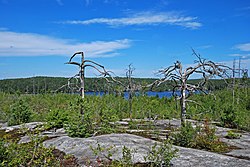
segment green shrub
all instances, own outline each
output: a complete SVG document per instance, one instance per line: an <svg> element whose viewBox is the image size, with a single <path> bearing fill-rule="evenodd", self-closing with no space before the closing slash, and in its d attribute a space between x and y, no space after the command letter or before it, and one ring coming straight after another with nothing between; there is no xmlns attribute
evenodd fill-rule
<svg viewBox="0 0 250 167"><path fill-rule="evenodd" d="M120 159L116 160L112 160L112 156L113 154L117 154L118 149L115 149L115 146L111 146L106 148L102 146L98 143L96 143L96 147L90 146L90 148L96 157L97 159L98 166L120 167L133 167L140 166L140 164L133 164L133 158L137 151L136 149L132 149L125 146L122 147L122 156ZM151 147L149 149L148 153L144 158L145 161L150 162L147 164L144 165L150 167L163 166L170 166L170 162L173 158L178 156L177 155L178 149L173 149L172 144L169 140L167 140L162 143L156 143Z"/></svg>
<svg viewBox="0 0 250 167"><path fill-rule="evenodd" d="M227 106L223 106L223 115L221 117L222 125L225 127L235 128L237 127L236 120L236 116L235 107L231 105L225 105Z"/></svg>
<svg viewBox="0 0 250 167"><path fill-rule="evenodd" d="M187 122L186 125L180 128L180 132L175 132L171 134L171 135L173 139L174 144L176 144L180 146L187 147L192 147L194 143L193 143L196 137L197 133L197 129L192 127L192 124L189 122Z"/></svg>
<svg viewBox="0 0 250 167"><path fill-rule="evenodd" d="M7 150L6 142L1 138L0 139L0 167L2 163L3 165L4 161L6 161L8 155Z"/></svg>
<svg viewBox="0 0 250 167"><path fill-rule="evenodd" d="M172 144L169 140L165 140L163 143L159 144L155 143L150 149L147 156L144 157L145 161L149 161L150 162L149 165L150 167L161 166L169 166L171 165L170 162L174 157L178 157L177 156L178 149L174 149L172 146Z"/></svg>
<svg viewBox="0 0 250 167"><path fill-rule="evenodd" d="M77 103L71 103L70 106L70 113L68 117L68 122L64 124L65 131L67 132L70 137L90 137L94 132L93 121L91 118L92 113L91 112L90 107L86 100L85 100L78 98L76 102Z"/></svg>
<svg viewBox="0 0 250 167"><path fill-rule="evenodd" d="M61 110L51 110L47 115L46 119L48 127L49 128L62 128L64 123L68 122L68 117L69 113L67 111Z"/></svg>
<svg viewBox="0 0 250 167"><path fill-rule="evenodd" d="M111 122L115 122L119 120L119 118L115 115L115 111L113 109L109 109L103 108L100 113L99 115L100 117L100 122L98 124L99 128L98 126L98 134L108 134L113 133L117 131L116 124L111 123Z"/></svg>
<svg viewBox="0 0 250 167"><path fill-rule="evenodd" d="M132 160L133 156L134 153L135 155L136 151L137 150L132 150L125 146L123 146L122 151L122 157L120 161L120 163L130 166L134 165L133 164Z"/></svg>
<svg viewBox="0 0 250 167"><path fill-rule="evenodd" d="M90 117L88 113L86 113L83 115L82 115L79 113L74 113L69 116L69 120L68 121L64 126L65 130L70 137L90 137L94 132L92 121L91 119L90 121Z"/></svg>
<svg viewBox="0 0 250 167"><path fill-rule="evenodd" d="M12 107L11 108L8 118L8 125L13 126L11 125L16 125L24 123L30 122L32 117L31 118L32 113L27 103L21 99L21 100L17 101L19 102L14 103Z"/></svg>
<svg viewBox="0 0 250 167"><path fill-rule="evenodd" d="M19 144L15 141L5 141L1 138L0 145L0 166L52 166L60 166L59 160L57 160L54 156L52 152L53 148L48 148L44 147L41 143L41 138L37 136L30 135L31 141L32 142L21 144Z"/></svg>
<svg viewBox="0 0 250 167"><path fill-rule="evenodd" d="M238 139L242 136L240 134L236 133L235 133L231 130L230 129L227 133L227 135L225 137L229 139Z"/></svg>
<svg viewBox="0 0 250 167"><path fill-rule="evenodd" d="M193 147L195 148L202 149L215 152L225 152L229 149L227 145L219 140L219 139L215 134L216 129L209 126L208 122L205 122L204 126L196 136L195 141L195 145Z"/></svg>
<svg viewBox="0 0 250 167"><path fill-rule="evenodd" d="M228 151L229 147L224 143L219 140L219 139L215 134L215 128L211 128L208 123L206 120L203 127L198 126L195 128L192 127L191 123L187 123L186 126L182 127L181 126L180 132L176 133L174 133L171 135L173 139L174 144L185 147L189 147L193 148L202 149L215 152L224 152Z"/></svg>

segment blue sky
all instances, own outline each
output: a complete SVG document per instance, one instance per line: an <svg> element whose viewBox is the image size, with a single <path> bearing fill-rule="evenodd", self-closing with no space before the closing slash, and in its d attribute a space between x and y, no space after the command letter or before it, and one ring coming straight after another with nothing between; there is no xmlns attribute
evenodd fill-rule
<svg viewBox="0 0 250 167"><path fill-rule="evenodd" d="M232 66L233 60L241 58L241 66L250 70L250 0L205 0L201 1L193 0L0 0L0 79L39 76L59 76L70 77L79 70L74 66L64 64L76 50L85 52L86 58L93 60L103 65L117 75L124 76L128 65L132 63L135 69L134 77L158 77L154 74L160 69L172 65L177 59L186 65L193 64L195 59L190 48L192 47L206 59ZM87 76L93 76L97 73L91 69L86 69Z"/></svg>

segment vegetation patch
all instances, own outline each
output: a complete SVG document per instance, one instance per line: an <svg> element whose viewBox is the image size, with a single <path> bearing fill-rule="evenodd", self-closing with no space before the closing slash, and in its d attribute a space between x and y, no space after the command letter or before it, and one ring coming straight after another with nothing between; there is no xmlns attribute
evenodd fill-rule
<svg viewBox="0 0 250 167"><path fill-rule="evenodd" d="M233 132L234 131L230 130L227 132L227 135L225 137L229 139L239 139L241 136L241 134Z"/></svg>
<svg viewBox="0 0 250 167"><path fill-rule="evenodd" d="M174 144L185 147L189 147L193 148L206 150L208 151L217 152L221 153L230 151L230 146L221 141L220 140L215 134L215 128L211 128L207 122L205 122L204 127L199 126L193 127L191 123L187 122L185 126L181 127L179 132L172 133L171 137L172 139Z"/></svg>

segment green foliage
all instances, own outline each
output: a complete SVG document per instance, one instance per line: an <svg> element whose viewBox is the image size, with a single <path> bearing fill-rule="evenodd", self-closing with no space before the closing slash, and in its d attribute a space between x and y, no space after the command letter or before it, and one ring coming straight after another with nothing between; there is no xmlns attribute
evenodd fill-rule
<svg viewBox="0 0 250 167"><path fill-rule="evenodd" d="M52 166L59 166L59 160L57 160L54 156L52 152L53 148L45 148L41 143L41 138L35 135L30 135L31 141L32 142L21 144L19 144L15 141L11 140L7 140L1 139L0 144L0 151L1 149L0 156L0 166Z"/></svg>
<svg viewBox="0 0 250 167"><path fill-rule="evenodd" d="M235 124L236 118L236 112L233 106L234 105L229 105L225 106L226 105L222 106L223 113L221 117L222 125L225 127L236 128L237 126L236 122Z"/></svg>
<svg viewBox="0 0 250 167"><path fill-rule="evenodd" d="M193 128L191 123L189 122L187 122L186 125L180 128L180 132L176 132L172 134L174 144L185 147L191 147L195 144L192 142L194 142L198 131L197 130L196 128Z"/></svg>
<svg viewBox="0 0 250 167"><path fill-rule="evenodd" d="M172 144L169 140L165 140L163 143L159 144L156 143L153 145L148 153L148 155L144 157L145 161L149 161L150 162L149 165L150 167L161 166L169 166L171 165L170 162L174 157L178 157L177 156L178 149L174 149L172 146Z"/></svg>
<svg viewBox="0 0 250 167"><path fill-rule="evenodd" d="M80 98L77 98L77 99L76 103L71 103L70 106L70 110L69 112L71 113L68 118L68 122L64 125L64 127L69 136L74 137L90 137L93 133L94 131L92 121L90 115L91 117L91 112L89 111L89 107L88 103Z"/></svg>
<svg viewBox="0 0 250 167"><path fill-rule="evenodd" d="M4 138L0 138L0 164L1 164L7 159L8 155L6 143L3 139Z"/></svg>
<svg viewBox="0 0 250 167"><path fill-rule="evenodd" d="M180 132L174 133L171 135L173 139L174 144L185 147L189 147L193 148L202 149L215 152L224 152L228 151L229 147L224 143L219 140L219 139L215 134L215 128L211 128L208 123L209 122L205 121L204 127L197 126L196 128L193 128L191 124L192 123L187 122L186 125L180 128Z"/></svg>
<svg viewBox="0 0 250 167"><path fill-rule="evenodd" d="M116 125L111 123L119 120L115 114L112 113L116 112L112 109L103 109L102 111L101 109L100 116L100 121L98 125L99 133L97 134L107 134L116 132Z"/></svg>
<svg viewBox="0 0 250 167"><path fill-rule="evenodd" d="M130 166L128 165L132 166L133 162L132 163L133 154L137 153L136 152L136 150L134 149L132 150L125 146L123 146L122 151L122 159L121 157L120 163L127 165L125 166Z"/></svg>
<svg viewBox="0 0 250 167"><path fill-rule="evenodd" d="M67 111L59 110L51 110L47 115L46 120L48 128L62 128L64 123L68 122L68 117L69 113Z"/></svg>
<svg viewBox="0 0 250 167"><path fill-rule="evenodd" d="M38 77L27 78L9 79L0 80L0 91L7 93L11 93L13 94L17 92L17 91L22 94L26 93L27 94L31 94L48 93L52 92L56 90L63 85L67 83L68 78L58 77L42 77L38 76ZM100 91L107 92L111 91L113 92L117 91L117 85L108 85L105 79L95 78L85 78L85 90L88 91ZM220 90L224 89L228 86L227 85L223 80L219 80L213 79L214 80L210 80L207 84L208 90ZM138 85L147 85L155 81L157 79L147 78L133 78L133 81ZM154 88L154 91L162 91L171 90L172 88L169 84L169 82L165 83L164 83L158 87ZM58 91L60 92L67 93L72 93L72 92L69 88L65 87L64 87ZM189 80L188 83L192 84L196 84L200 81L197 79L192 79L194 80ZM122 82L123 84L127 79L125 78L117 77L116 79ZM244 78L244 83L249 86L250 84L250 79ZM148 90L144 90L142 91L146 91ZM76 90L72 91L75 92Z"/></svg>
<svg viewBox="0 0 250 167"><path fill-rule="evenodd" d="M8 125L16 125L29 122L31 121L31 115L32 113L29 107L28 103L27 103L21 99L20 100L13 104L13 105L10 110L10 112L8 118Z"/></svg>
<svg viewBox="0 0 250 167"><path fill-rule="evenodd" d="M91 144L90 148L96 157L98 163L100 163L97 165L101 166L101 164L106 163L106 164L109 163L107 164L111 163L106 161L111 161L111 156L112 158L113 152L114 154L117 150L114 149L114 146L107 147L107 148L100 145L101 144L97 142L96 145L97 143L97 147L93 147ZM105 159L107 160L104 160Z"/></svg>
<svg viewBox="0 0 250 167"><path fill-rule="evenodd" d="M199 94L191 97L191 100L195 101L201 104L201 106L193 103L189 103L189 107L187 109L187 113L189 114L189 118L200 120L207 118L211 120L221 122L222 127L223 126L241 129L250 131L250 106L249 108L250 100L250 88L239 88L235 90L233 98L232 90L224 90L216 91L212 94L206 95Z"/></svg>
<svg viewBox="0 0 250 167"><path fill-rule="evenodd" d="M0 120L9 121L9 125L17 124L21 122L26 122L26 115L29 119L29 121L48 121L51 127L61 127L63 123L68 125L72 124L72 133L77 130L79 126L82 129L91 128L88 136L93 133L102 134L117 132L117 128L114 124L110 124L110 122L114 122L121 119L130 117L127 100L120 96L111 95L97 96L86 96L83 103L79 101L79 95L65 94L49 94L23 95L0 93ZM232 91L228 90L223 90L214 92L214 95L206 95L198 94L189 98L201 104L201 106L194 103L188 103L187 110L188 118L192 119L201 120L208 118L211 120L221 122L221 125L234 127L245 130L250 130L250 103L249 88L235 89L235 101L233 105ZM144 119L145 118L155 118L159 119L174 118L179 118L179 103L173 98L161 98L144 96L135 96L132 100L132 118ZM87 125L81 121L85 119L88 120L92 123ZM82 116L80 109L80 104L82 105L85 116ZM81 134L86 132L89 130L82 130ZM20 121L20 117L22 117L24 121ZM25 112L20 112L21 110Z"/></svg>
<svg viewBox="0 0 250 167"><path fill-rule="evenodd" d="M93 130L92 123L89 118L89 116L88 114L82 115L78 113L74 113L76 114L70 116L69 119L68 123L64 125L64 127L66 131L70 137L90 137L93 133L94 132Z"/></svg>
<svg viewBox="0 0 250 167"><path fill-rule="evenodd" d="M215 152L225 152L229 149L227 145L219 140L219 139L215 134L215 128L211 128L208 123L209 122L205 122L204 126L196 136L194 146L193 146L194 148L203 149Z"/></svg>
<svg viewBox="0 0 250 167"><path fill-rule="evenodd" d="M90 137L88 136L118 132L117 127L112 122L114 122L130 116L128 105L128 101L121 96L116 95L92 96L86 96L83 101L78 95L66 94L35 94L37 95L24 94L23 88L15 87L12 88L7 85L17 84L13 81L7 80L5 85L6 91L14 94L4 93L0 92L0 120L8 121L8 125L14 125L32 121L47 121L49 126L57 128L64 127L69 135L75 137ZM208 118L211 120L221 122L221 125L228 127L234 127L239 129L250 130L250 98L249 94L250 88L237 86L234 91L234 98L231 89L221 90L224 87L220 85L220 81L216 81L216 84L211 86L211 89L220 89L220 91L215 91L213 95L197 94L189 98L201 104L201 106L194 103L189 103L187 107L188 118L192 119L201 120ZM150 118L166 119L167 118L179 118L179 107L174 98L163 98L151 97L140 95L142 96L135 96L132 100L132 116L139 119ZM197 148L219 152L227 150L227 146L220 141L215 135L215 129L210 127L206 122L204 127L199 127L193 128L191 124L188 124L173 135L174 143L183 146ZM21 147L25 151L31 153L31 146L27 150L29 144L18 146L13 142L0 139L0 157L2 161L10 161L10 154L17 155L31 156L21 151ZM124 159L122 163L118 162L112 162L114 166L126 166L124 162L130 161L134 151L124 147L123 152ZM158 150L159 146L152 148L152 154L148 156L158 163L162 159L167 162L167 157L157 157L158 154L164 156L163 150ZM41 85L36 87L35 93L44 93L59 88L53 80L54 85L43 89ZM102 90L103 82L99 85L92 81L87 79L86 86L87 90L96 89ZM228 132L227 138L238 138L238 134L232 132ZM138 127L135 122L130 122L129 125L132 129ZM23 157L19 160L13 160L13 164L22 161L29 161ZM42 83L45 79L37 77L35 83ZM32 91L29 86L27 93L31 93ZM13 152L8 149L15 149L19 151ZM153 128L150 124L147 128ZM166 89L156 88L160 90L166 90ZM95 84L95 88L90 85ZM49 81L48 77L45 81ZM66 88L63 92L67 92ZM51 155L46 153L49 157Z"/></svg>
<svg viewBox="0 0 250 167"><path fill-rule="evenodd" d="M235 133L231 130L230 129L227 133L227 135L225 137L229 139L238 139L242 136L240 134L236 133Z"/></svg>
<svg viewBox="0 0 250 167"><path fill-rule="evenodd" d="M137 154L137 149L132 149L125 146L122 147L122 157L118 160L112 160L112 158L113 154L117 154L117 148L116 150L114 146L111 146L106 148L97 143L97 147L90 146L90 147L97 159L98 166L120 167L127 167L136 166L136 164L133 164L133 157L136 152ZM170 166L170 162L173 158L178 156L177 155L178 149L176 149L172 147L172 143L168 140L167 140L162 143L156 143L150 148L148 153L144 158L145 162L146 161L151 163L145 165L152 167L159 166Z"/></svg>

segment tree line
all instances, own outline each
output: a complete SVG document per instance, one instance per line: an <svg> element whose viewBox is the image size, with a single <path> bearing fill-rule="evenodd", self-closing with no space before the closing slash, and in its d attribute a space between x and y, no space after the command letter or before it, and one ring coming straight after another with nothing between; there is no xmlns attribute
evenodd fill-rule
<svg viewBox="0 0 250 167"><path fill-rule="evenodd" d="M59 93L72 93L72 91L67 87L62 88L58 90L61 86L66 84L69 78L63 77L53 77L39 76L34 77L26 78L6 79L0 80L0 92L11 93L31 94L52 93L56 91ZM90 92L106 92L125 91L117 85L108 84L105 79L101 78L86 78L85 83L85 91ZM229 86L221 79L211 79L207 84L208 90L221 90ZM147 85L155 81L155 78L133 78L133 81L138 85ZM153 87L153 91L171 91L171 86L166 83L154 88ZM199 79L191 79L187 82L194 84L199 82ZM123 82L127 79L124 77L123 76L115 79ZM245 81L247 85L250 85L250 79L248 79ZM73 94L77 92L77 90L73 90ZM149 88L146 88L145 91L149 91ZM227 81L230 83L231 81Z"/></svg>

